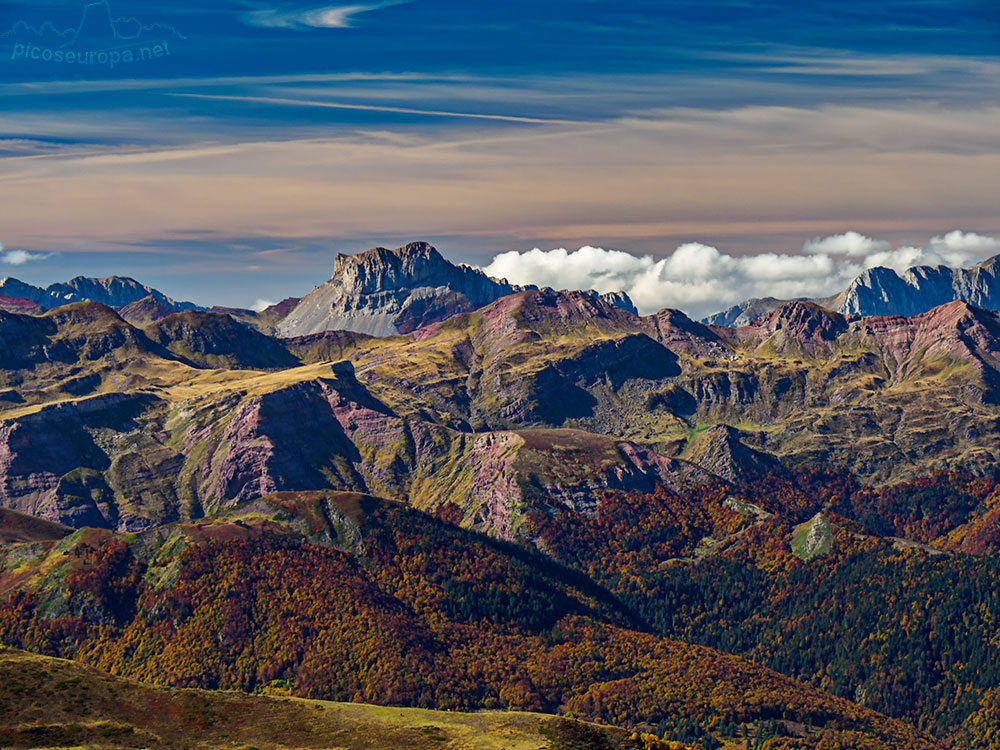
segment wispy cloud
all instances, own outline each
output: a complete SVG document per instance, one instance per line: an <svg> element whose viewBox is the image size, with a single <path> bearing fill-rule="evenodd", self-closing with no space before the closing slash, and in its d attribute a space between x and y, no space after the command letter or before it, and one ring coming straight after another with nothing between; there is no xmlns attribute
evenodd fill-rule
<svg viewBox="0 0 1000 750"><path fill-rule="evenodd" d="M443 133L412 123L377 124L374 135L341 128L289 129L171 148L125 145L115 153L102 146L78 150L89 153L8 157L0 182L5 238L28 249L70 249L82 240L93 246L184 236L272 237L427 236L491 235L554 246L654 244L658 239L795 234L798 249L807 238L855 228L868 234L892 231L894 240L940 234L956 226L986 234L997 232L995 196L1000 193L1000 108L746 108L734 110L667 110L582 126L549 127L515 122L501 129L473 119L454 124ZM77 137L98 136L101 122L80 117ZM132 123L151 131L168 126L157 117ZM51 128L69 127L57 118ZM32 132L45 133L39 121Z"/></svg>
<svg viewBox="0 0 1000 750"><path fill-rule="evenodd" d="M0 94L9 95L42 96L65 93L131 91L164 89L173 90L196 87L210 87L316 83L330 83L415 82L466 82L472 80L471 76L452 74L431 74L407 72L391 73L358 71L342 73L299 73L282 75L215 76L94 80L62 80L0 83Z"/></svg>
<svg viewBox="0 0 1000 750"><path fill-rule="evenodd" d="M755 52L739 51L699 50L690 54L695 57L746 65L747 69L762 73L773 73L812 76L835 76L869 78L888 76L922 78L941 75L960 75L985 81L996 76L1000 66L996 58L962 55L899 53L895 54L868 54L846 49L808 48L773 46L765 51Z"/></svg>
<svg viewBox="0 0 1000 750"><path fill-rule="evenodd" d="M407 114L442 117L480 119L532 124L581 124L581 121L543 118L526 116L463 112L363 104L267 97L175 93L171 95L180 97L215 100L234 101L294 106L380 112L399 114Z"/></svg>
<svg viewBox="0 0 1000 750"><path fill-rule="evenodd" d="M52 253L43 253L31 252L23 250L5 250L3 245L0 243L0 262L7 265L20 266L32 262L44 260L52 256Z"/></svg>
<svg viewBox="0 0 1000 750"><path fill-rule="evenodd" d="M340 29L353 27L357 15L387 7L406 3L411 0L390 0L385 2L361 4L335 5L309 8L277 9L262 9L251 11L243 15L242 20L249 25L261 27L299 30L314 29Z"/></svg>

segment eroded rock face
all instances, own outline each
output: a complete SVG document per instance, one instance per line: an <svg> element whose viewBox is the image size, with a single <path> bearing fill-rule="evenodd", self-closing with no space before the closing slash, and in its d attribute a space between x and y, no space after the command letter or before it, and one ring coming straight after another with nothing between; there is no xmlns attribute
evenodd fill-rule
<svg viewBox="0 0 1000 750"><path fill-rule="evenodd" d="M520 287L492 279L477 269L452 264L443 258L438 251L427 243L415 242L394 250L376 248L355 256L337 255L331 280L312 291L277 325L278 334L286 337L303 336L330 330L347 330L379 336L408 332L457 313L479 308L503 296L519 291Z"/></svg>
<svg viewBox="0 0 1000 750"><path fill-rule="evenodd" d="M115 513L107 504L111 499L101 473L109 469L113 462L102 445L109 432L128 433L136 428L136 418L151 404L151 397L107 394L75 402L56 404L14 420L0 421L0 499L5 507L73 526L110 526ZM84 488L88 490L85 494L77 491Z"/></svg>
<svg viewBox="0 0 1000 750"><path fill-rule="evenodd" d="M617 291L600 294L593 290L588 290L586 293L602 300L608 304L616 308L638 316L638 311L628 294L622 291Z"/></svg>
<svg viewBox="0 0 1000 750"><path fill-rule="evenodd" d="M21 298L14 298L3 295L0 295L0 310L26 315L32 315L36 316L42 314L43 310L37 303Z"/></svg>
<svg viewBox="0 0 1000 750"><path fill-rule="evenodd" d="M684 458L709 472L734 483L738 483L751 480L756 476L770 475L782 471L781 465L774 457L751 448L743 443L739 431L727 425L717 425L706 430L695 438L684 454Z"/></svg>
<svg viewBox="0 0 1000 750"><path fill-rule="evenodd" d="M958 299L955 281L965 273L962 269L953 269L942 267L920 267L908 269L901 275L891 269L879 267L867 270L854 280L848 288L830 300L830 307L845 314L862 316L883 315L913 315L923 313L937 306Z"/></svg>

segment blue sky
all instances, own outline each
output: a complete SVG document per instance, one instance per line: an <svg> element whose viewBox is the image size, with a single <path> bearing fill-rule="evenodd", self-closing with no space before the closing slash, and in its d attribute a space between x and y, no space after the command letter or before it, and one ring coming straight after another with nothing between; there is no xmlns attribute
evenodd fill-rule
<svg viewBox="0 0 1000 750"><path fill-rule="evenodd" d="M303 293L327 277L334 253L428 238L455 260L485 265L500 252L592 245L666 258L685 242L706 243L733 257L770 252L800 256L807 240L854 230L890 244L918 247L956 228L988 236L1000 232L996 195L1000 194L1000 4L991 2L660 2L618 1L459 3L424 0L405 2L111 2L87 6L85 0L7 2L0 2L0 235L3 246L46 256L0 270L38 284L77 275L131 274L178 297L233 305Z"/></svg>

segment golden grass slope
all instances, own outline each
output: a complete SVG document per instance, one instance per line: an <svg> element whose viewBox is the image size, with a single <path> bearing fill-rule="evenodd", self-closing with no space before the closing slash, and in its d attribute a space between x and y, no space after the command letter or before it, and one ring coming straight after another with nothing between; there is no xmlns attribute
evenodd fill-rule
<svg viewBox="0 0 1000 750"><path fill-rule="evenodd" d="M116 677L81 664L0 646L0 746L18 748L146 748L188 750L321 750L372 750L379 748L398 750L541 750L561 746L562 737L590 737L590 743L572 745L582 750L640 747L629 741L626 731L539 714L489 711L474 714L297 699L283 696L251 696L243 693L164 688Z"/></svg>

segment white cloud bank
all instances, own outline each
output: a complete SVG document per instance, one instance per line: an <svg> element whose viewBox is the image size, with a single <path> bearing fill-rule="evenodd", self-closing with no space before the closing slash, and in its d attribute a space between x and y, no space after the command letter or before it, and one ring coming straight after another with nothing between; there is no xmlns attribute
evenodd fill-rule
<svg viewBox="0 0 1000 750"><path fill-rule="evenodd" d="M512 283L548 286L560 289L595 289L600 292L626 291L643 314L667 307L679 308L694 317L702 317L752 297L796 298L829 296L841 290L865 269L883 265L899 272L916 265L966 266L1000 253L1000 239L957 230L932 239L918 248L906 245L893 249L890 244L854 232L806 241L800 254L767 253L747 256L728 255L714 247L695 242L683 244L662 260L589 246L571 252L565 249L514 251L499 254L482 270L494 277L507 279Z"/></svg>
<svg viewBox="0 0 1000 750"><path fill-rule="evenodd" d="M5 250L3 244L0 242L0 263L8 265L19 266L30 262L44 260L51 257L52 253L35 253L23 250Z"/></svg>
<svg viewBox="0 0 1000 750"><path fill-rule="evenodd" d="M272 301L262 298L258 298L251 307L252 310L259 313L270 307L274 306L276 303Z"/></svg>

